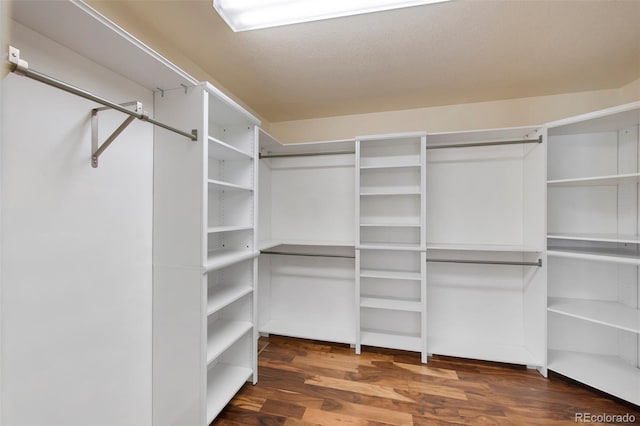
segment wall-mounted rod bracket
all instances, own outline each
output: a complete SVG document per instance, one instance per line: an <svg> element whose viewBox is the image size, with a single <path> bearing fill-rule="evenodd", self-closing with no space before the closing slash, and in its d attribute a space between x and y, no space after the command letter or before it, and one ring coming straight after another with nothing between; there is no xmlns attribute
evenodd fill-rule
<svg viewBox="0 0 640 426"><path fill-rule="evenodd" d="M99 143L98 136L98 123L99 125L98 114L101 111L113 109L109 107L100 107L91 110L91 153L91 165L94 169L98 167L98 160L100 156L109 146L124 130L136 117L132 115L127 117L102 144ZM147 114L142 109L142 103L137 101L120 104L122 107L134 105L134 112L139 115L143 115Z"/></svg>
<svg viewBox="0 0 640 426"><path fill-rule="evenodd" d="M20 50L12 46L9 46L7 59L9 63L10 71L15 73L32 79L107 107L107 109L112 109L124 113L132 118L136 118L180 135L194 141L198 141L198 133L196 128L188 132L184 131L155 120L149 117L149 115L141 110L132 111L121 105L110 101L85 90L56 79L30 68L28 63L20 58ZM97 158L116 137L129 125L132 120L128 118L99 148L98 145L92 146L92 166L97 168ZM92 135L97 126L97 121L92 129ZM97 142L97 130L95 130L96 134L95 139ZM99 107L96 112L103 109Z"/></svg>

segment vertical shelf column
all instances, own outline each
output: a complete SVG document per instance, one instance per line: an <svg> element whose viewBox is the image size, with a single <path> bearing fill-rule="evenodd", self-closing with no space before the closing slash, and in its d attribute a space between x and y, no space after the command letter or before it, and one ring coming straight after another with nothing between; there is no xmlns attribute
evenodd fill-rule
<svg viewBox="0 0 640 426"><path fill-rule="evenodd" d="M425 222L426 196L425 191L426 133L412 133L361 137L356 139L356 171L355 175L356 197L356 353L360 353L362 346L375 346L420 352L422 363L427 361L426 303L426 231Z"/></svg>

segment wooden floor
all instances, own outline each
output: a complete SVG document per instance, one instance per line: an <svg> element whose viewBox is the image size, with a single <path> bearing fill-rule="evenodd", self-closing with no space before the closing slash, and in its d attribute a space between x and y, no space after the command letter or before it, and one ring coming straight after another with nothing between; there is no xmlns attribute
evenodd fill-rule
<svg viewBox="0 0 640 426"><path fill-rule="evenodd" d="M575 425L575 413L608 414L632 414L640 424L640 409L556 375L546 379L537 372L523 367L437 356L430 358L428 366L421 365L419 354L368 348L359 357L346 345L271 336L261 340L262 351L259 357L259 379L257 385L246 385L212 424L218 426L285 425L289 426L310 425L446 425L451 424L474 425Z"/></svg>

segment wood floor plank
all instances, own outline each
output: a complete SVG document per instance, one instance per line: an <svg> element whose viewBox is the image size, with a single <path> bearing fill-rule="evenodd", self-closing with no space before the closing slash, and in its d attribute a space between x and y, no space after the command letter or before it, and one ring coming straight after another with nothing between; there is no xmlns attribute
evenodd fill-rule
<svg viewBox="0 0 640 426"><path fill-rule="evenodd" d="M403 401L413 402L413 400L400 394L393 388L385 386L369 383L338 379L320 376L305 380L305 384L342 390L350 392Z"/></svg>
<svg viewBox="0 0 640 426"><path fill-rule="evenodd" d="M454 380L458 380L458 376L455 370L446 369L429 367L423 364L419 365L409 364L397 362L394 362L393 365L410 371L416 374L442 378Z"/></svg>
<svg viewBox="0 0 640 426"><path fill-rule="evenodd" d="M575 412L618 414L631 413L640 423L640 408L624 402L555 374L548 379L533 371L520 366L441 356L430 357L428 365L421 364L419 354L388 349L368 348L359 356L347 345L272 336L261 341L263 349L259 356L259 379L257 385L246 384L212 424L216 426L343 426L356 425L372 426L507 425L562 426L575 424Z"/></svg>
<svg viewBox="0 0 640 426"><path fill-rule="evenodd" d="M356 404L342 401L326 399L321 408L324 411L329 411L335 413L341 413L362 418L368 420L381 422L388 425L405 426L412 426L412 415L395 410L387 409L369 405Z"/></svg>

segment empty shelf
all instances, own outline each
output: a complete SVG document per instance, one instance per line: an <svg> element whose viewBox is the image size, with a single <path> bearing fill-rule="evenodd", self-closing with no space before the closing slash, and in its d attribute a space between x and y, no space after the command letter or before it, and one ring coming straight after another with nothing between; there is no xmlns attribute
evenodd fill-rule
<svg viewBox="0 0 640 426"><path fill-rule="evenodd" d="M207 383L207 424L210 424L232 398L249 379L253 373L252 369L244 367L230 365L221 363L217 365L208 372Z"/></svg>
<svg viewBox="0 0 640 426"><path fill-rule="evenodd" d="M360 223L360 227L380 227L401 228L420 228L421 226L420 224L408 223L394 223L388 222L390 223Z"/></svg>
<svg viewBox="0 0 640 426"><path fill-rule="evenodd" d="M421 272L410 272L390 270L378 270L364 269L360 271L360 277L365 278L376 278L387 279L404 280L421 281Z"/></svg>
<svg viewBox="0 0 640 426"><path fill-rule="evenodd" d="M640 244L640 236L636 235L608 234L570 233L554 233L548 235L547 238L552 239L569 240L576 241L599 242L623 243L628 244Z"/></svg>
<svg viewBox="0 0 640 426"><path fill-rule="evenodd" d="M636 256L629 254L610 251L609 252L602 250L582 248L578 249L561 249L551 249L546 252L549 257L567 258L588 260L612 263L627 264L640 265L640 258Z"/></svg>
<svg viewBox="0 0 640 426"><path fill-rule="evenodd" d="M207 364L211 363L217 358L226 350L248 332L253 328L252 322L238 321L217 320L208 325L207 350Z"/></svg>
<svg viewBox="0 0 640 426"><path fill-rule="evenodd" d="M362 243L356 248L363 250L388 250L411 251L425 251L419 244L395 243Z"/></svg>
<svg viewBox="0 0 640 426"><path fill-rule="evenodd" d="M346 327L342 324L337 324L333 325L326 322L315 323L307 321L293 321L285 319L272 319L265 324L259 327L259 332L263 333L281 335L291 337L335 342L339 343L352 344L355 342L354 330L350 327Z"/></svg>
<svg viewBox="0 0 640 426"><path fill-rule="evenodd" d="M209 141L209 156L217 160L244 160L251 159L254 157L252 155L241 150L220 140L210 136L208 139Z"/></svg>
<svg viewBox="0 0 640 426"><path fill-rule="evenodd" d="M399 168L420 168L421 166L419 162L404 162L398 161L400 162L391 162L387 164L377 164L361 165L360 168L362 170L389 169Z"/></svg>
<svg viewBox="0 0 640 426"><path fill-rule="evenodd" d="M548 311L615 328L635 333L640 333L640 311L617 302L607 301L577 299L563 298L549 298Z"/></svg>
<svg viewBox="0 0 640 426"><path fill-rule="evenodd" d="M634 173L632 174L628 174L604 176L568 179L550 180L546 183L551 187L572 186L587 186L610 185L636 183L640 182L640 173Z"/></svg>
<svg viewBox="0 0 640 426"><path fill-rule="evenodd" d="M249 230L253 229L253 225L239 225L235 226L212 226L208 228L208 233L218 233L229 232L238 231Z"/></svg>
<svg viewBox="0 0 640 426"><path fill-rule="evenodd" d="M422 312L422 305L421 301L392 298L368 297L361 297L360 302L360 306L364 308L385 309L412 312Z"/></svg>
<svg viewBox="0 0 640 426"><path fill-rule="evenodd" d="M392 189L376 189L368 190L365 188L363 188L360 193L361 196L392 196L401 195L399 196L406 195L419 195L422 193L416 189L401 189L403 188L396 189L390 188Z"/></svg>
<svg viewBox="0 0 640 426"><path fill-rule="evenodd" d="M542 366L541 360L536 360L524 346L499 344L497 343L477 341L457 341L434 337L429 339L428 344L428 353L474 359L517 364L533 366Z"/></svg>
<svg viewBox="0 0 640 426"><path fill-rule="evenodd" d="M253 292L251 285L219 285L212 288L209 292L208 296L207 315L210 315L241 298Z"/></svg>
<svg viewBox="0 0 640 426"><path fill-rule="evenodd" d="M249 191L253 191L253 188L246 186L239 185L212 179L208 179L209 188L217 190L232 190Z"/></svg>
<svg viewBox="0 0 640 426"><path fill-rule="evenodd" d="M419 336L393 333L388 331L385 331L366 329L361 330L361 345L380 347L404 350L420 352L423 350L422 340Z"/></svg>
<svg viewBox="0 0 640 426"><path fill-rule="evenodd" d="M226 249L222 249L209 252L208 258L204 266L207 272L219 269L241 261L257 257L260 253L247 249L242 250Z"/></svg>
<svg viewBox="0 0 640 426"><path fill-rule="evenodd" d="M548 368L551 370L618 397L636 404L640 404L640 369L626 363L619 357L568 351L550 350Z"/></svg>
<svg viewBox="0 0 640 426"><path fill-rule="evenodd" d="M427 242L427 250L440 250L463 251L479 251L502 252L538 253L543 251L544 249L528 246L512 244L467 244L445 243L433 243Z"/></svg>

